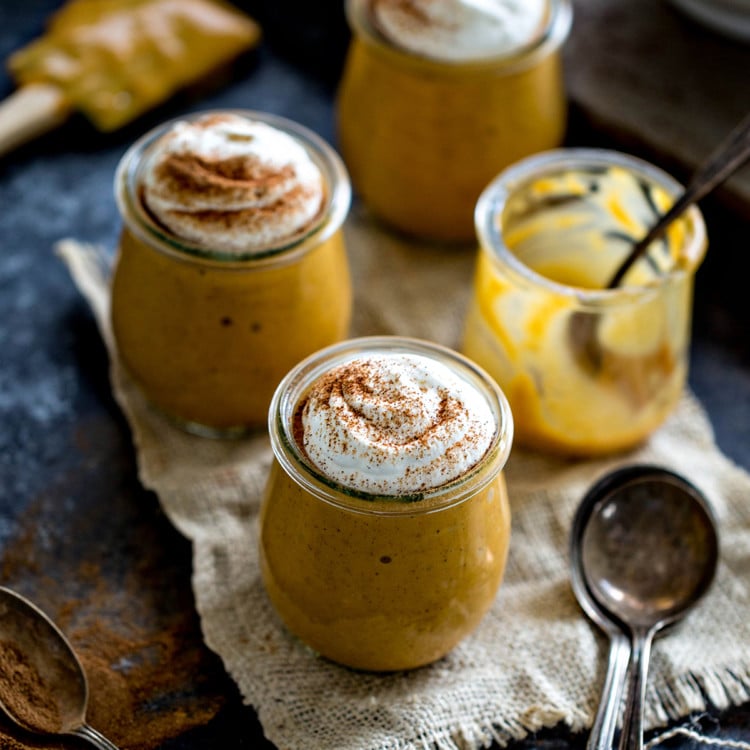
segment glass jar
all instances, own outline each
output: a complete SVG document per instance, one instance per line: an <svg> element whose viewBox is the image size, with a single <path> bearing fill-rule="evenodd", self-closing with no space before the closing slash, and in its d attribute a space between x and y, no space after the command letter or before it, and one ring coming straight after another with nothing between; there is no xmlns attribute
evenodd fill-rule
<svg viewBox="0 0 750 750"><path fill-rule="evenodd" d="M286 376L277 389L268 417L274 459L261 510L261 570L269 597L288 629L317 653L348 667L380 671L407 669L429 663L444 655L475 628L492 603L503 575L509 542L510 514L503 470L512 444L513 420L505 397L488 375L453 351L426 342L398 337L367 337L330 347L303 361ZM496 432L483 458L460 478L425 492L407 496L382 496L353 490L331 481L311 464L295 436L294 417L311 384L334 367L360 355L386 352L423 355L445 364L486 400L496 421Z"/></svg>
<svg viewBox="0 0 750 750"><path fill-rule="evenodd" d="M560 49L570 30L572 12L569 0L550 0L544 29L523 47L503 56L460 62L441 61L415 55L388 42L374 27L369 14L369 0L346 0L347 17L353 34L338 94L337 109L339 148L350 172L355 189L375 214L399 230L419 237L443 241L468 241L474 238L473 211L480 192L499 171L524 156L561 144L566 124L566 101L564 92Z"/></svg>
<svg viewBox="0 0 750 750"><path fill-rule="evenodd" d="M342 229L352 195L347 173L335 151L312 131L281 117L250 111L233 113L265 123L293 137L304 148L323 174L326 191L325 206L313 225L287 241L245 255L203 248L178 239L154 220L143 204L138 189L153 146L174 123L167 123L146 134L127 151L116 170L115 191L124 226L112 286L112 324L120 358L150 403L189 431L216 436L236 435L265 424L273 390L286 372L303 357L346 336L351 313L351 285Z"/></svg>
<svg viewBox="0 0 750 750"><path fill-rule="evenodd" d="M633 244L671 204L682 187L669 175L642 160L612 151L592 149L562 149L528 158L502 173L483 192L476 209L476 228L480 243L472 297L467 314L462 351L486 368L504 389L513 410L519 444L569 455L603 454L634 447L660 425L677 404L687 377L694 275L703 258L707 244L704 221L697 208L691 208L631 269L619 287L606 287Z"/></svg>

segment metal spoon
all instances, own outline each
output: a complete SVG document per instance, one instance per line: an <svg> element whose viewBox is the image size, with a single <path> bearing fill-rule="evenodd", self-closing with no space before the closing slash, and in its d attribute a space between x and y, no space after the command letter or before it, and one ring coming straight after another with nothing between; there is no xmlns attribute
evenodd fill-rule
<svg viewBox="0 0 750 750"><path fill-rule="evenodd" d="M609 649L607 669L602 687L599 705L587 742L587 750L612 750L631 651L630 640L623 627L613 621L599 605L586 584L583 568L581 539L593 507L602 495L611 488L613 475L609 474L592 486L581 502L573 520L569 542L570 572L572 589L580 606L589 619L600 628L609 639Z"/></svg>
<svg viewBox="0 0 750 750"><path fill-rule="evenodd" d="M690 207L727 179L750 159L750 113L731 132L693 176L689 184L665 213L660 216L645 236L635 243L630 252L617 269L604 289L612 290L618 287L630 268L648 249L655 240L662 236L671 223L677 219ZM598 337L598 328L601 318L600 314L588 312L575 312L570 319L568 328L569 342L580 365L589 372L597 373L604 358L602 347Z"/></svg>
<svg viewBox="0 0 750 750"><path fill-rule="evenodd" d="M14 591L0 587L0 705L8 716L25 730L46 735L71 735L84 739L101 750L119 750L116 746L87 724L85 718L88 699L88 687L85 673L70 643L52 621L36 606ZM5 666L14 667L2 673Z"/></svg>
<svg viewBox="0 0 750 750"><path fill-rule="evenodd" d="M643 710L651 644L657 632L681 620L707 591L714 577L718 559L718 535L712 512L704 496L687 480L674 472L656 466L638 465L618 470L601 483L597 494L588 497L588 511L579 526L575 543L579 548L581 570L584 582L602 615L629 633L632 653L619 750L643 750Z"/></svg>

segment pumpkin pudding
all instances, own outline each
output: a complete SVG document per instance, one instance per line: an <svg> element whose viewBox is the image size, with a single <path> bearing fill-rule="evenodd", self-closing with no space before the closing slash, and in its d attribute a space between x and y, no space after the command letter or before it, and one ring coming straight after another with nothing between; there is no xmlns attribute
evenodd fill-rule
<svg viewBox="0 0 750 750"><path fill-rule="evenodd" d="M124 225L112 287L112 320L118 350L124 364L150 402L182 425L200 432L230 434L263 425L274 388L289 368L307 354L346 336L351 304L349 273L341 229L350 201L348 177L335 153L313 133L289 121L259 113L223 112L203 114L157 128L134 145L122 159L115 184Z"/></svg>
<svg viewBox="0 0 750 750"><path fill-rule="evenodd" d="M453 352L425 342L391 337L359 339L324 350L299 365L281 382L268 417L275 459L265 493L261 515L261 566L268 595L290 631L319 654L350 667L381 671L413 668L440 658L473 630L490 607L502 579L509 542L510 512L502 470L510 450L514 425L504 396L484 373Z"/></svg>
<svg viewBox="0 0 750 750"><path fill-rule="evenodd" d="M473 239L473 210L480 192L500 170L522 157L560 144L565 129L566 109L559 50L569 31L572 11L568 0L538 0L476 3L460 0L347 0L347 13L353 35L338 95L338 127L340 148L359 194L376 215L403 232L435 240L462 241Z"/></svg>

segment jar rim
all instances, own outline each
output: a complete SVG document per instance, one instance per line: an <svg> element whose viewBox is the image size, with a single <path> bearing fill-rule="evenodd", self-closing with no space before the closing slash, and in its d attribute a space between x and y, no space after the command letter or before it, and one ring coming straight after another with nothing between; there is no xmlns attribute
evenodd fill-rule
<svg viewBox="0 0 750 750"><path fill-rule="evenodd" d="M502 228L498 220L514 192L535 179L565 170L587 169L617 166L634 173L676 197L683 189L681 183L662 169L638 157L614 150L593 148L560 148L538 153L516 162L498 174L480 195L475 208L475 228L480 244L480 251L488 253L493 261L502 264L504 270L523 283L572 299L579 306L597 308L628 303L655 294L666 285L680 280L694 272L703 259L707 245L706 226L700 209L694 205L685 212L684 217L688 221L691 232L686 241L683 256L689 261L689 265L675 268L659 274L656 280L647 285L618 287L613 289L594 289L567 285L542 275L523 262L503 241Z"/></svg>
<svg viewBox="0 0 750 750"><path fill-rule="evenodd" d="M367 6L372 0L346 0L345 9L350 28L380 50L416 66L439 67L445 71L456 71L494 69L501 65L505 72L510 73L525 69L533 64L540 58L558 49L568 37L572 24L573 9L571 0L548 0L548 17L544 26L537 35L527 42L504 53L467 60L446 60L417 54L405 48L392 43L381 34L370 20Z"/></svg>
<svg viewBox="0 0 750 750"><path fill-rule="evenodd" d="M322 349L298 363L279 383L269 408L268 427L273 453L282 470L296 483L319 499L344 510L365 515L409 515L437 512L464 502L488 485L504 467L511 450L514 425L509 403L499 386L482 368L456 351L430 341L402 336L366 336L347 340ZM422 355L448 364L484 396L496 419L497 429L490 445L481 459L460 477L426 491L404 495L384 495L353 489L326 477L304 456L293 434L293 418L300 402L312 384L332 367L342 364L365 352L372 353L392 352Z"/></svg>
<svg viewBox="0 0 750 750"><path fill-rule="evenodd" d="M295 260L330 237L342 226L350 207L352 195L350 179L343 161L331 145L309 128L282 116L249 109L200 110L179 116L164 122L145 133L128 148L117 165L114 182L115 199L122 219L128 229L153 248L176 259L224 268L277 265ZM295 234L260 250L241 253L209 249L203 245L179 238L158 224L144 208L138 194L140 175L152 146L179 122L190 122L216 114L232 114L269 125L293 137L305 150L321 171L326 183L326 195L324 205L312 224Z"/></svg>

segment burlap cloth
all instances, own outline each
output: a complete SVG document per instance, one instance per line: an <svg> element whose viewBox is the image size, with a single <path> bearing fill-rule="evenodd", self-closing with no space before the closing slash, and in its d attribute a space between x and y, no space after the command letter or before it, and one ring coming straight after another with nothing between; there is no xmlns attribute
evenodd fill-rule
<svg viewBox="0 0 750 750"><path fill-rule="evenodd" d="M605 667L607 642L580 612L569 586L567 546L571 518L585 490L604 472L629 461L656 462L686 474L709 496L720 522L722 562L713 588L682 628L655 643L650 674L645 726L656 727L712 704L721 707L750 700L750 478L717 449L707 415L688 392L673 417L638 452L608 460L568 462L513 449L506 468L514 526L506 577L493 607L477 631L437 664L411 672L383 675L357 673L318 659L287 634L268 602L259 576L257 546L259 502L271 454L265 435L237 441L211 441L183 434L147 408L116 360L108 320L108 278L98 250L65 240L56 247L95 314L110 351L112 387L131 425L142 485L155 490L171 522L193 542L193 586L206 644L219 654L247 703L255 706L267 737L283 750L391 750L476 748L525 736L530 731L564 722L576 731L591 726ZM457 346L474 263L473 249L445 249L407 243L376 227L356 206L346 228L355 286L354 334L391 333L425 338Z"/></svg>

